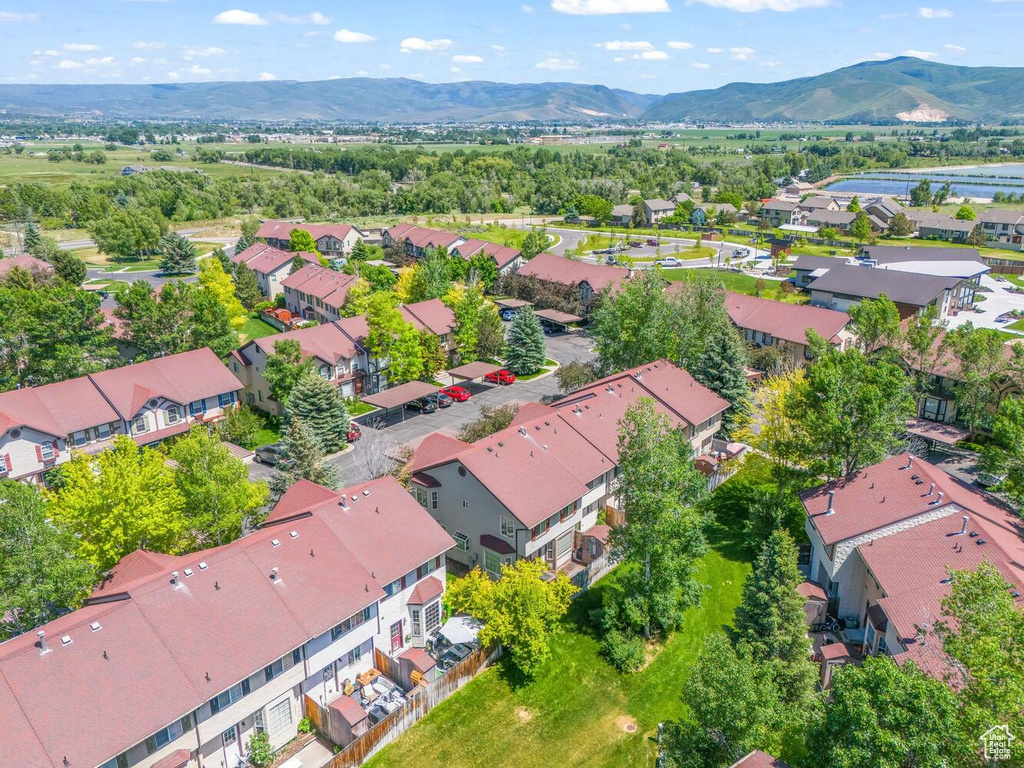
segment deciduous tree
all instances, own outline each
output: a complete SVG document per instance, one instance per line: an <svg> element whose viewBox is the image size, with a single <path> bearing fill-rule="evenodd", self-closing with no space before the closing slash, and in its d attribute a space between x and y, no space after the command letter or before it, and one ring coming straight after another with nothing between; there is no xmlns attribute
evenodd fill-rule
<svg viewBox="0 0 1024 768"><path fill-rule="evenodd" d="M520 250L522 255L525 260L529 260L546 249L549 245L550 241L545 229L532 229L526 236L520 246Z"/></svg>
<svg viewBox="0 0 1024 768"><path fill-rule="evenodd" d="M199 270L199 283L203 290L215 299L223 306L232 327L238 330L245 324L246 312L242 304L235 295L235 285L230 275L224 269L219 261L213 258L209 258L202 261Z"/></svg>
<svg viewBox="0 0 1024 768"><path fill-rule="evenodd" d="M893 346L900 337L900 314L895 304L883 293L876 299L866 299L849 309L853 329L864 351L870 353L880 346Z"/></svg>
<svg viewBox="0 0 1024 768"><path fill-rule="evenodd" d="M299 228L290 230L290 238L289 249L294 252L314 253L318 253L316 243L313 239L309 231Z"/></svg>
<svg viewBox="0 0 1024 768"><path fill-rule="evenodd" d="M654 271L648 270L623 283L620 289L605 297L592 315L591 331L596 343L596 350L602 371L606 373L623 370L664 357L675 359L676 336L674 332L674 308L666 298L663 279Z"/></svg>
<svg viewBox="0 0 1024 768"><path fill-rule="evenodd" d="M293 339L282 339L274 343L274 354L268 355L263 375L269 386L271 397L283 405L287 407L289 397L293 389L301 378L309 372L313 371L313 362L311 358L303 358L300 343Z"/></svg>
<svg viewBox="0 0 1024 768"><path fill-rule="evenodd" d="M975 327L969 322L949 332L946 337L956 368L954 392L958 418L964 422L972 432L987 425L999 400L999 385L1008 368L1008 360L1003 339L998 331Z"/></svg>
<svg viewBox="0 0 1024 768"><path fill-rule="evenodd" d="M163 233L166 229L166 222L162 219L146 210L122 208L93 223L89 231L99 250L117 260L137 259L148 253L156 251Z"/></svg>
<svg viewBox="0 0 1024 768"><path fill-rule="evenodd" d="M906 237L912 235L915 230L914 225L904 213L898 212L892 218L889 223L888 234L893 237Z"/></svg>
<svg viewBox="0 0 1024 768"><path fill-rule="evenodd" d="M960 206L955 215L955 218L959 220L972 221L976 219L976 212L968 205L965 204Z"/></svg>
<svg viewBox="0 0 1024 768"><path fill-rule="evenodd" d="M393 384L400 384L420 378L423 374L423 364L422 349L419 333L413 325L406 321L397 307L393 294L378 291L370 296L366 313L368 330L366 346L372 355L387 366L388 381Z"/></svg>

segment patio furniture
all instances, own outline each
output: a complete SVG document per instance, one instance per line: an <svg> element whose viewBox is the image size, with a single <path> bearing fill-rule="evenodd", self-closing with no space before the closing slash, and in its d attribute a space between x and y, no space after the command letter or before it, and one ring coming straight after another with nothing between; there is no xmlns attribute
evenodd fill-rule
<svg viewBox="0 0 1024 768"><path fill-rule="evenodd" d="M362 686L367 686L371 684L381 675L380 671L374 668L372 668L361 674L356 676L356 681Z"/></svg>

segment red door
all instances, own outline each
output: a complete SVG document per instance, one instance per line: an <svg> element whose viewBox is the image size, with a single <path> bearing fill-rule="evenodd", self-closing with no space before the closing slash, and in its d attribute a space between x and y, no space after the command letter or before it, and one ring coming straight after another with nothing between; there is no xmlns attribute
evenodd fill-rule
<svg viewBox="0 0 1024 768"><path fill-rule="evenodd" d="M403 647L402 626L402 620L392 625L390 629L391 648L392 654Z"/></svg>

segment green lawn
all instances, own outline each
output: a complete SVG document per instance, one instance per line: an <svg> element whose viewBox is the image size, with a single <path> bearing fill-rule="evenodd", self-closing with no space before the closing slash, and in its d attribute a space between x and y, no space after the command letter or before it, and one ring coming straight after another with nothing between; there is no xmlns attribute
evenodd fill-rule
<svg viewBox="0 0 1024 768"><path fill-rule="evenodd" d="M545 360L544 367L535 373L524 375L519 375L515 378L520 381L527 381L535 379L550 372L552 370L558 366L558 362L549 358Z"/></svg>
<svg viewBox="0 0 1024 768"><path fill-rule="evenodd" d="M709 587L700 606L687 611L684 628L673 635L647 667L631 676L618 673L599 654L598 641L588 628L587 613L600 604L601 594L617 580L615 571L575 601L566 622L566 630L553 640L552 658L542 667L533 681L517 686L502 663L485 672L429 713L424 719L367 763L370 768L420 768L456 766L515 766L519 768L557 766L654 766L657 723L684 715L680 700L682 685L706 634L731 624L749 566L746 556L735 550L724 539L711 536L715 548L700 561L699 579ZM624 730L628 724L636 724L635 734Z"/></svg>
<svg viewBox="0 0 1024 768"><path fill-rule="evenodd" d="M781 287L781 281L763 279L764 288L759 294L757 284L760 279L746 274L722 270L675 268L663 270L663 274L670 280L682 280L693 274L712 274L723 283L724 287L729 291L762 297L794 304L801 304L808 301L807 295L800 292L785 292Z"/></svg>
<svg viewBox="0 0 1024 768"><path fill-rule="evenodd" d="M245 344L255 339L279 333L278 329L261 320L255 314L247 319L245 323L239 331L239 340L240 346Z"/></svg>
<svg viewBox="0 0 1024 768"><path fill-rule="evenodd" d="M348 399L346 402L346 407L350 417L355 417L377 410L376 407L355 399Z"/></svg>

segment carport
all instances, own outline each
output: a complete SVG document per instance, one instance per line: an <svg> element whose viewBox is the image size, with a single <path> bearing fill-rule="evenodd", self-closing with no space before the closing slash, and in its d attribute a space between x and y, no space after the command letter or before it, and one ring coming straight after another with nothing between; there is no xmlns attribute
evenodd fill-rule
<svg viewBox="0 0 1024 768"><path fill-rule="evenodd" d="M533 312L540 320L555 329L565 331L569 324L581 322L583 318L578 316L552 309L543 309Z"/></svg>
<svg viewBox="0 0 1024 768"><path fill-rule="evenodd" d="M494 303L502 310L506 309L517 310L524 307L533 306L533 303L525 300L512 298L508 299L494 299Z"/></svg>
<svg viewBox="0 0 1024 768"><path fill-rule="evenodd" d="M485 376L502 369L501 365L493 364L480 361L476 361L456 367L446 372L450 375L454 383L463 382L467 388L471 388L471 384L478 379L482 383Z"/></svg>
<svg viewBox="0 0 1024 768"><path fill-rule="evenodd" d="M385 422L395 409L401 409L402 421L405 421L406 413L405 406L411 402L438 391L441 387L423 381L412 381L362 398L362 401L383 410Z"/></svg>
<svg viewBox="0 0 1024 768"><path fill-rule="evenodd" d="M942 447L950 447L962 440L966 440L969 436L968 432L951 424L935 422L921 418L915 418L907 422L906 429L908 433L924 440L929 450L942 450Z"/></svg>

